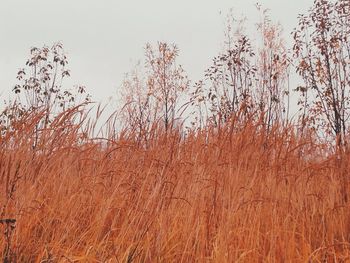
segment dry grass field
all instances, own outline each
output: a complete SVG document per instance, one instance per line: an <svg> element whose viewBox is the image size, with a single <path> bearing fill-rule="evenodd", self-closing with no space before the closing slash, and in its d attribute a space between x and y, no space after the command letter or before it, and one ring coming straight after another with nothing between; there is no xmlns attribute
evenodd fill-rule
<svg viewBox="0 0 350 263"><path fill-rule="evenodd" d="M207 130L182 136L175 132L165 134L160 131L155 132L147 147L143 147L134 142L128 134L122 132L115 139L107 135L105 139L88 139L87 135L94 126L82 123L74 126L70 120L75 113L71 111L62 115L47 129L40 132L39 139L34 143L35 115L31 115L21 123L16 124L14 132L0 139L0 161L1 215L3 219L16 219L16 224L2 222L0 244L4 262L279 262L347 262L350 258L350 210L346 195L348 187L344 178L347 174L349 163L349 155L345 154L340 158L330 153L310 135L298 136L292 127L281 128L275 127L267 136L258 124L250 123L239 129L231 129L229 124L219 131Z"/></svg>
<svg viewBox="0 0 350 263"><path fill-rule="evenodd" d="M102 4L73 1L57 1L57 6L38 1L5 5L3 38L0 58L0 263L69 263L88 262L145 263L318 262L350 262L350 0L314 0L307 4L304 0L289 6L282 1L263 1L255 5L256 14L245 17L248 1L227 1L234 7L225 12L223 1L213 1L206 12L204 1L191 5L189 1L156 2L108 1ZM23 47L45 41L52 45L30 46L27 58L19 69L11 66L20 59ZM137 52L135 46L146 38L152 39L143 46L144 57L140 60L131 59ZM222 33L215 27L222 23L212 19L209 13L218 14L224 26ZM179 59L183 46L188 60ZM181 48L170 40L180 37ZM277 9L271 16L268 2ZM56 38L67 41L68 49L60 42ZM215 39L220 33L224 39L219 42ZM67 54L73 54L72 64ZM119 16L117 10L126 16Z"/></svg>

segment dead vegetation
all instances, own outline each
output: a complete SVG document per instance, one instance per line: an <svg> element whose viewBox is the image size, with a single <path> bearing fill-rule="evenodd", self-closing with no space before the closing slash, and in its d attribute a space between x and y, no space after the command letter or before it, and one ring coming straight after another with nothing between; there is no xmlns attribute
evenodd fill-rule
<svg viewBox="0 0 350 263"><path fill-rule="evenodd" d="M278 127L276 123L267 135L260 123L247 123L245 127L234 129L228 124L219 131L210 128L185 135L177 131L167 132L159 128L145 148L139 144L134 135L122 132L118 138L101 140L87 139L84 134L93 132L83 123L73 124L72 119L84 119L78 108L74 108L56 118L48 129L42 130L38 139L33 134L36 124L27 120L41 120L40 116L27 116L19 130L8 137L1 137L0 160L2 216L16 219L16 226L13 230L7 257L18 262L239 262L325 262L334 262L348 259L350 250L349 243L349 204L342 199L342 173L348 171L349 155L344 153L340 168L334 155L310 134L299 139L293 127ZM3 237L0 241L1 248L7 248L7 239ZM37 146L33 149L33 140L38 140Z"/></svg>
<svg viewBox="0 0 350 263"><path fill-rule="evenodd" d="M348 121L350 116L348 65L350 53L347 37L350 30L350 1L338 0L335 4L326 0L317 0L307 14L299 16L299 25L294 32L293 55L288 51L282 37L282 27L270 20L267 11L258 6L262 21L257 25L261 46L256 47L244 32L242 21L227 17L236 27L228 25L224 50L213 59L213 64L205 73L204 79L193 84L177 61L179 52L176 46L161 42L154 46L147 44L145 51L145 67L139 66L126 77L122 85L122 108L113 113L101 129L103 108L93 109L84 86L76 86L76 92L62 87L62 79L68 77L67 58L60 43L52 47L32 48L26 67L17 73L19 84L14 87L15 99L9 102L0 116L0 229L0 247L3 262L277 262L350 262L349 135ZM300 115L290 115L290 92L299 91ZM302 86L290 88L289 79L292 69L301 76Z"/></svg>

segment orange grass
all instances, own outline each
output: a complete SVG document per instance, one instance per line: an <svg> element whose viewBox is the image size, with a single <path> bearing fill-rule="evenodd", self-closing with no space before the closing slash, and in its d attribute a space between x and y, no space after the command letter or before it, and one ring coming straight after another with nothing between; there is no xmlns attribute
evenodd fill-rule
<svg viewBox="0 0 350 263"><path fill-rule="evenodd" d="M273 129L268 137L257 124L248 124L240 130L224 129L217 133L208 128L205 132L191 133L183 139L177 131L166 136L160 133L152 139L148 148L140 147L124 134L115 139L107 137L104 141L87 139L86 134L92 132L88 126L83 134L81 125L74 125L68 121L77 112L67 113L41 133L37 147L33 150L33 135L32 130L36 123L35 116L29 116L22 125L18 123L16 133L0 139L0 182L2 218L13 218L17 221L11 237L11 260L20 262L343 262L350 259L349 204L343 200L341 175L348 171L349 156L345 155L342 160L342 167L338 167L339 161L330 154L326 157L323 148L311 136L300 139L293 133L293 127ZM0 235L0 250L6 247L5 236Z"/></svg>

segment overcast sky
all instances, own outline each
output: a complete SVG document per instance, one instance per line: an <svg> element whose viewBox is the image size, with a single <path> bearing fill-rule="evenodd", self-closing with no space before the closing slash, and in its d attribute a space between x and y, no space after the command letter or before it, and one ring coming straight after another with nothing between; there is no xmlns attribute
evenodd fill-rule
<svg viewBox="0 0 350 263"><path fill-rule="evenodd" d="M30 47L35 46L51 45L55 42L61 41L68 56L72 76L65 85L84 84L95 101L105 101L108 97L115 96L125 73L129 71L138 60L143 58L145 42L155 43L159 40L176 43L180 50L180 62L187 71L191 79L195 81L203 77L203 72L210 64L213 57L218 54L223 40L224 19L229 9L233 8L235 14L248 16L248 24L254 25L258 16L255 6L256 0L149 0L145 1L119 0L55 0L0 0L0 103L9 96L11 90L16 81L17 69L23 67L28 56ZM271 9L270 14L272 19L281 23L285 30L285 36L289 38L289 32L296 26L298 14L306 11L311 5L314 0L261 0L260 3L265 7Z"/></svg>

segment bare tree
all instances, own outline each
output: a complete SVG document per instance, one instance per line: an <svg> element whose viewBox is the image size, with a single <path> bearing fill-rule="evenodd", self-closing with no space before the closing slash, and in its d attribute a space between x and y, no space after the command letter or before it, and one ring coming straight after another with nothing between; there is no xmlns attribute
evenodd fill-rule
<svg viewBox="0 0 350 263"><path fill-rule="evenodd" d="M33 47L30 51L30 56L26 63L26 67L19 70L17 74L18 84L12 89L16 96L14 102L9 102L6 108L0 115L3 131L5 131L10 127L12 122L19 118L24 112L41 111L45 111L44 116L37 125L35 133L37 138L39 129L47 127L53 117L57 116L61 112L79 104L90 101L90 95L86 94L86 90L84 86L75 86L75 90L63 89L63 80L70 76L70 72L67 68L68 61L61 43L56 43L50 48L46 46L41 48Z"/></svg>
<svg viewBox="0 0 350 263"><path fill-rule="evenodd" d="M282 35L283 30L280 24L275 24L270 20L267 9L263 9L260 5L257 4L257 8L261 15L261 20L257 25L257 29L259 33L261 41L257 56L256 92L256 102L260 111L264 116L264 121L268 131L273 124L284 119L288 119L288 115L289 105L284 104L285 96L289 96L289 91L287 86L288 70L289 65L287 52Z"/></svg>
<svg viewBox="0 0 350 263"><path fill-rule="evenodd" d="M194 92L190 95L192 104L197 107L197 113L195 120L203 122L203 114L207 113L207 120L215 126L219 127L234 116L236 126L250 120L260 120L268 132L274 123L281 122L288 117L289 103L285 104L285 97L289 95L289 89L287 84L289 63L287 52L282 35L282 27L278 24L274 24L269 18L267 10L257 5L258 10L262 16L260 21L257 25L258 40L255 46L245 32L245 19L236 19L233 15L232 11L228 14L226 24L224 48L223 52L213 59L213 64L205 73L205 81L200 81L196 83Z"/></svg>
<svg viewBox="0 0 350 263"><path fill-rule="evenodd" d="M77 97L77 94L84 94L86 91L84 86L76 86L76 93L67 89L63 89L62 83L65 78L70 76L70 71L66 68L68 61L61 43L56 43L50 48L46 46L42 48L33 47L30 51L30 56L26 63L27 68L20 69L17 74L18 83L13 90L17 96L17 101L21 103L27 110L34 110L40 108L46 110L45 124L49 123L49 115L59 111L64 110L72 106L77 102L81 102L81 98ZM89 96L85 96L85 101L89 101Z"/></svg>
<svg viewBox="0 0 350 263"><path fill-rule="evenodd" d="M178 113L180 109L181 97L187 92L189 85L189 81L185 72L182 67L176 64L176 59L178 56L178 50L176 46L161 42L158 42L157 47L153 48L150 44L146 44L145 55L145 64L143 69L139 64L129 73L125 77L123 82L121 95L122 99L122 108L123 120L129 133L135 135L136 139L139 143L143 142L147 143L152 130L162 122L166 132L173 128L176 120L180 118L180 113Z"/></svg>
<svg viewBox="0 0 350 263"><path fill-rule="evenodd" d="M177 117L177 112L179 109L179 101L181 96L188 91L189 85L189 81L185 71L180 65L177 65L176 60L177 59L179 50L175 45L171 45L163 42L158 42L157 47L153 48L150 44L146 44L146 68L148 75L148 82L147 80L148 91L158 102L159 109L164 123L164 127L166 131L172 128Z"/></svg>
<svg viewBox="0 0 350 263"><path fill-rule="evenodd" d="M154 124L157 122L159 109L158 101L151 94L148 89L143 70L138 64L130 73L126 74L122 85L121 98L123 104L122 111L122 117L125 125L130 134L136 135L136 139L139 143L148 141L149 136Z"/></svg>
<svg viewBox="0 0 350 263"><path fill-rule="evenodd" d="M350 66L349 62L350 56L350 2L346 0L339 0L335 2L326 0L315 0L314 5L306 15L299 15L299 24L293 33L294 35L294 56L297 63L297 71L304 81L304 86L296 88L302 95L299 102L300 108L303 112L301 119L303 126L310 125L316 130L320 130L327 135L334 135L336 141L336 145L339 149L347 144L347 138L348 129L347 122L350 117L350 113L349 109L350 103Z"/></svg>
<svg viewBox="0 0 350 263"><path fill-rule="evenodd" d="M230 16L228 17L232 19L227 25L225 49L223 53L213 59L213 64L206 72L205 77L210 81L210 85L207 97L210 112L209 121L215 125L219 125L228 121L234 113L242 112L243 118L249 118L254 107L252 94L253 90L253 83L255 78L256 70L253 59L255 55L250 39L244 34L242 26L243 20L237 20ZM231 24L238 23L236 30Z"/></svg>

